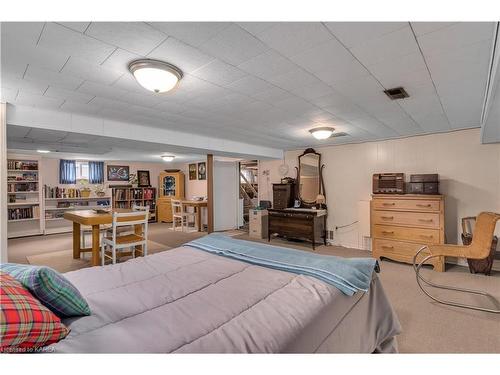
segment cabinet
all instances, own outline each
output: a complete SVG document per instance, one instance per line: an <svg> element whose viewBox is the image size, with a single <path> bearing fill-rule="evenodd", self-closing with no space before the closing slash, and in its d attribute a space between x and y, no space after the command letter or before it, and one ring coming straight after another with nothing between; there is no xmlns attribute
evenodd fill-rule
<svg viewBox="0 0 500 375"><path fill-rule="evenodd" d="M172 222L172 216L171 199L184 199L185 193L185 178L184 173L180 172L161 172L159 176L159 197L157 201L157 220L160 222Z"/></svg>
<svg viewBox="0 0 500 375"><path fill-rule="evenodd" d="M268 210L249 210L249 237L262 239L268 237Z"/></svg>
<svg viewBox="0 0 500 375"><path fill-rule="evenodd" d="M284 184L273 184L273 208L278 209L282 209L290 207L293 207L294 203L295 195L295 184L290 183Z"/></svg>
<svg viewBox="0 0 500 375"><path fill-rule="evenodd" d="M412 263L414 254L423 246L427 244L444 244L444 197L440 195L420 195L407 194L403 195L373 195L371 202L371 221L372 255L376 258L386 257L398 261ZM444 271L445 265L444 257L431 259L428 263L433 265L435 271ZM430 254L423 252L423 257L419 260Z"/></svg>

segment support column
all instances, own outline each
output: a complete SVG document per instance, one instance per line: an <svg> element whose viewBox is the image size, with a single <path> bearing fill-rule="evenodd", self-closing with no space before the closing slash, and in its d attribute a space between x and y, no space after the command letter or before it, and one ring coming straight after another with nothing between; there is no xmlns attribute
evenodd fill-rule
<svg viewBox="0 0 500 375"><path fill-rule="evenodd" d="M8 262L7 241L7 168L7 146L6 123L6 103L0 103L0 262L3 263Z"/></svg>
<svg viewBox="0 0 500 375"><path fill-rule="evenodd" d="M214 230L214 190L214 181L213 176L214 172L213 167L213 154L207 154L207 201L208 199L207 206L207 213L208 229L208 233L212 233Z"/></svg>

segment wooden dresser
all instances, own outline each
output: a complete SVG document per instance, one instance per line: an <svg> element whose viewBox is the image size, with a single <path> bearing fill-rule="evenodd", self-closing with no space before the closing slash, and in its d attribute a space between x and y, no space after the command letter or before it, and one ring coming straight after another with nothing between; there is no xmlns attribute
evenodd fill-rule
<svg viewBox="0 0 500 375"><path fill-rule="evenodd" d="M372 255L376 258L384 257L403 262L412 263L414 254L425 244L444 244L444 197L440 195L419 195L413 194L395 195L373 194L371 202L371 221ZM445 268L445 257L431 259L428 263L434 265L434 270L443 272ZM423 251L424 256L430 255Z"/></svg>

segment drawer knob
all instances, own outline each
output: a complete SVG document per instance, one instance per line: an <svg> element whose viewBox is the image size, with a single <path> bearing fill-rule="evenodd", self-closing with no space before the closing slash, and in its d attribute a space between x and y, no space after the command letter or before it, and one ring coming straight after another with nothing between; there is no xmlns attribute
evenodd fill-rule
<svg viewBox="0 0 500 375"><path fill-rule="evenodd" d="M381 216L382 219L388 220L392 220L395 218L392 216Z"/></svg>
<svg viewBox="0 0 500 375"><path fill-rule="evenodd" d="M417 208L418 207L430 208L431 206L431 204L416 204Z"/></svg>
<svg viewBox="0 0 500 375"><path fill-rule="evenodd" d="M380 247L387 249L393 249L394 247L395 246L383 245Z"/></svg>
<svg viewBox="0 0 500 375"><path fill-rule="evenodd" d="M425 238L429 238L429 239L433 238L433 235L420 235L420 237Z"/></svg>
<svg viewBox="0 0 500 375"><path fill-rule="evenodd" d="M385 202L381 204L384 206L393 206L396 204L393 202L389 203Z"/></svg>
<svg viewBox="0 0 500 375"><path fill-rule="evenodd" d="M386 230L382 231L383 234L394 234L394 231L384 231Z"/></svg>
<svg viewBox="0 0 500 375"><path fill-rule="evenodd" d="M419 221L424 222L433 222L433 219L419 219Z"/></svg>

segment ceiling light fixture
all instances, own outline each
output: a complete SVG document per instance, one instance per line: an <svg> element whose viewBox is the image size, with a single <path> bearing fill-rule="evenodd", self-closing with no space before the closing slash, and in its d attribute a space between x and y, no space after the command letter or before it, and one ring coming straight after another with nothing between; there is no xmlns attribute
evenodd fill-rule
<svg viewBox="0 0 500 375"><path fill-rule="evenodd" d="M146 89L156 93L164 93L169 91L176 87L178 83L182 78L183 74L181 70L173 65L162 61L149 59L140 59L131 62L128 66L129 71L133 74L138 83Z"/></svg>
<svg viewBox="0 0 500 375"><path fill-rule="evenodd" d="M166 162L170 162L174 160L175 158L175 156L171 155L165 155L160 157Z"/></svg>
<svg viewBox="0 0 500 375"><path fill-rule="evenodd" d="M317 127L319 128L310 129L309 131L312 135L315 138L319 140L323 140L331 137L335 129L332 127Z"/></svg>
<svg viewBox="0 0 500 375"><path fill-rule="evenodd" d="M36 151L39 153L50 153L50 151L48 150L44 150L40 149Z"/></svg>

